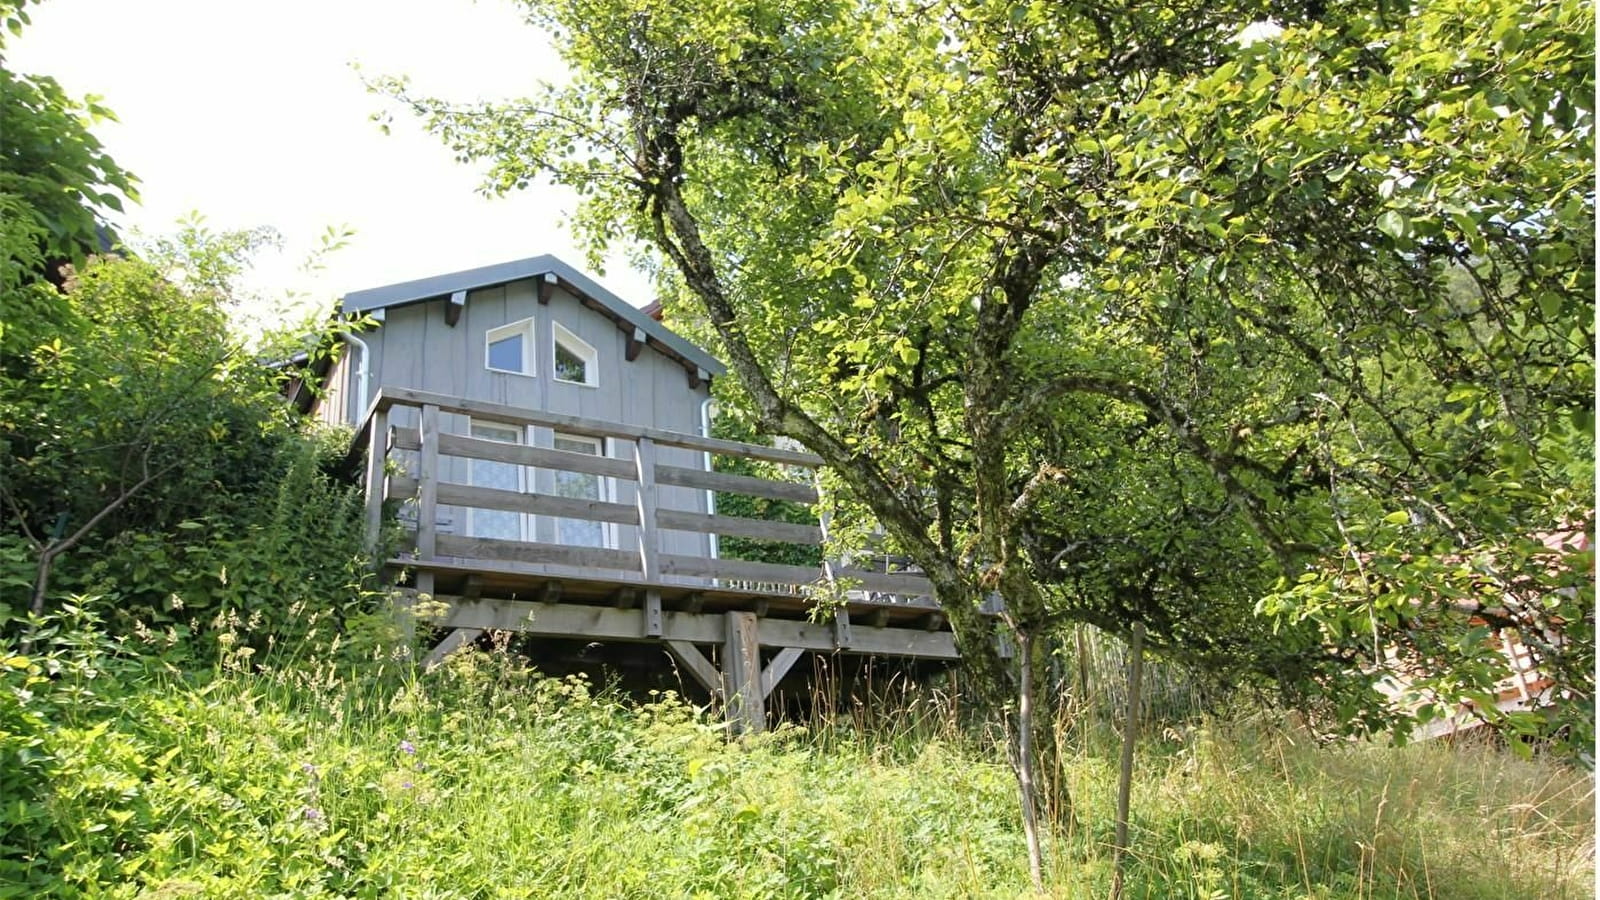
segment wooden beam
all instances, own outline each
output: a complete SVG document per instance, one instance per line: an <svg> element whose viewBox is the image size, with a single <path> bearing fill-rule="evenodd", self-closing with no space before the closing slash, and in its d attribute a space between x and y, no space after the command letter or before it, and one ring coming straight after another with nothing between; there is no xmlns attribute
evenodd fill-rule
<svg viewBox="0 0 1600 900"><path fill-rule="evenodd" d="M448 656L464 646L474 641L484 633L484 629L472 628L458 628L453 630L428 653L423 662L423 671L431 671L443 662Z"/></svg>
<svg viewBox="0 0 1600 900"><path fill-rule="evenodd" d="M545 273L540 280L537 291L537 296L538 302L542 305L547 305L559 280L558 276L554 273Z"/></svg>
<svg viewBox="0 0 1600 900"><path fill-rule="evenodd" d="M466 577L462 591L462 596L467 599L476 599L481 596L483 581L482 575L474 572Z"/></svg>
<svg viewBox="0 0 1600 900"><path fill-rule="evenodd" d="M647 342L647 334L642 328L634 327L628 335L626 340L625 357L626 361L632 362L637 359Z"/></svg>
<svg viewBox="0 0 1600 900"><path fill-rule="evenodd" d="M769 697L776 686L785 676L804 651L799 648L789 647L782 649L767 665L761 672L761 692L763 697Z"/></svg>
<svg viewBox="0 0 1600 900"><path fill-rule="evenodd" d="M658 516L659 528L700 533L705 533L818 546L822 539L820 530L817 526L722 515L711 515L675 510L661 510Z"/></svg>
<svg viewBox="0 0 1600 900"><path fill-rule="evenodd" d="M688 385L691 390L695 390L699 388L703 385L708 384L711 376L703 369L691 366L686 366Z"/></svg>
<svg viewBox="0 0 1600 900"><path fill-rule="evenodd" d="M868 614L866 620L868 625L875 627L885 627L888 623L890 609L886 606L877 609Z"/></svg>
<svg viewBox="0 0 1600 900"><path fill-rule="evenodd" d="M619 609L631 609L637 604L638 594L638 589L631 587L624 587L615 592L613 596L613 607Z"/></svg>
<svg viewBox="0 0 1600 900"><path fill-rule="evenodd" d="M692 613L698 613L703 609L704 601L704 594L697 592L691 592L682 600L682 606L684 611Z"/></svg>
<svg viewBox="0 0 1600 900"><path fill-rule="evenodd" d="M752 612L759 618L764 618L770 613L771 601L767 598L759 597L754 599L752 606Z"/></svg>
<svg viewBox="0 0 1600 900"><path fill-rule="evenodd" d="M662 636L664 628L662 600L660 591L655 589L647 589L645 593L645 604L644 608L645 620L645 637L650 638L658 638Z"/></svg>
<svg viewBox="0 0 1600 900"><path fill-rule="evenodd" d="M702 685L712 696L720 702L723 688L721 675L717 670L693 643L679 640L670 640L665 642L669 650L698 683Z"/></svg>
<svg viewBox="0 0 1600 900"><path fill-rule="evenodd" d="M451 327L456 327L467 300L467 292L463 290L452 293L444 307L444 315L446 324Z"/></svg>
<svg viewBox="0 0 1600 900"><path fill-rule="evenodd" d="M545 604L554 604L559 602L562 594L563 587L562 582L555 580L544 582L540 590L539 597L539 602Z"/></svg>
<svg viewBox="0 0 1600 900"><path fill-rule="evenodd" d="M578 567L637 571L638 555L633 552L590 547L440 535L435 539L439 555L474 560L503 560L537 564L552 564Z"/></svg>
<svg viewBox="0 0 1600 900"><path fill-rule="evenodd" d="M386 474L386 465L390 435L387 412L380 408L371 413L368 424L368 442L365 487L366 493L365 508L366 545L369 550L376 550L380 540L383 522L383 503L387 495Z"/></svg>
<svg viewBox="0 0 1600 900"><path fill-rule="evenodd" d="M645 611L554 602L546 604L527 601L482 599L473 602L456 597L439 597L452 607L441 623L443 627L475 627L523 632L543 636L641 642L646 640ZM932 632L911 628L861 628L854 629L851 645L843 652L951 660L958 658L953 637L949 632ZM837 649L832 627L821 623L775 619L757 619L752 613L741 613L757 624L761 646L792 647L831 654ZM712 644L725 642L726 614L662 611L662 640Z"/></svg>
<svg viewBox="0 0 1600 900"><path fill-rule="evenodd" d="M658 444L813 468L822 464L821 458L813 454L654 428L611 422L392 386L379 388L372 407L386 409L396 405L415 406L432 403L445 412L550 428L564 432L595 437L617 437L630 440L647 436Z"/></svg>
<svg viewBox="0 0 1600 900"><path fill-rule="evenodd" d="M776 481L760 478L677 466L659 465L657 469L657 479L660 484L751 495L806 504L817 503L818 497L815 488L809 485Z"/></svg>
<svg viewBox="0 0 1600 900"><path fill-rule="evenodd" d="M853 636L849 611L846 607L841 607L836 610L833 622L833 629L836 648L843 650L850 649L853 645Z"/></svg>
<svg viewBox="0 0 1600 900"><path fill-rule="evenodd" d="M441 434L440 439L440 452L446 455L577 472L633 481L636 467L629 461L603 456L450 434Z"/></svg>
<svg viewBox="0 0 1600 900"><path fill-rule="evenodd" d="M944 621L944 616L942 612L930 612L923 618L923 627L929 631L936 631L943 627Z"/></svg>
<svg viewBox="0 0 1600 900"><path fill-rule="evenodd" d="M421 447L418 472L417 553L420 560L432 560L437 554L437 513L439 482L439 459L438 446L439 424L439 407L430 404L423 406L421 416Z"/></svg>
<svg viewBox="0 0 1600 900"><path fill-rule="evenodd" d="M657 491L655 479L656 455L654 441L647 437L641 437L635 441L636 489L636 514L638 542L638 567L647 581L657 581L660 576L660 539L657 516Z"/></svg>
<svg viewBox="0 0 1600 900"><path fill-rule="evenodd" d="M638 524L638 514L635 506L595 500L526 493L465 485L446 482L435 486L437 502L449 505L464 506L621 524ZM408 479L395 479L395 493L403 492L409 485Z"/></svg>
<svg viewBox="0 0 1600 900"><path fill-rule="evenodd" d="M759 733L765 729L764 695L761 690L760 639L759 627L755 615L747 612L727 612L722 671L724 684L725 714L734 733L741 734Z"/></svg>

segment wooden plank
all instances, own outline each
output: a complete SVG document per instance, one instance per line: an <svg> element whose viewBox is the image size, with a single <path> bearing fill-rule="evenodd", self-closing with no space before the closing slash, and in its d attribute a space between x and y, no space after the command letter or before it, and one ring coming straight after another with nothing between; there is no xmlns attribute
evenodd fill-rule
<svg viewBox="0 0 1600 900"><path fill-rule="evenodd" d="M662 465L657 468L657 479L661 484L750 495L813 505L819 499L816 490L809 485L683 467Z"/></svg>
<svg viewBox="0 0 1600 900"><path fill-rule="evenodd" d="M440 452L446 455L591 474L628 480L635 479L635 466L629 461L594 455L443 433L440 437Z"/></svg>
<svg viewBox="0 0 1600 900"><path fill-rule="evenodd" d="M725 640L722 664L725 702L725 715L733 731L740 734L759 733L765 729L764 695L761 690L760 639L758 620L751 612L726 612Z"/></svg>
<svg viewBox="0 0 1600 900"><path fill-rule="evenodd" d="M641 642L645 640L642 609L620 610L609 607L580 605L567 603L541 604L529 601L493 600L455 602L442 623L445 627L472 627L515 631L541 636ZM690 614L665 611L663 615L663 635L666 639L705 644L722 642L725 638L723 616L711 614Z"/></svg>
<svg viewBox="0 0 1600 900"><path fill-rule="evenodd" d="M851 648L853 644L853 633L848 608L840 607L835 612L833 624L835 644L837 648L842 650Z"/></svg>
<svg viewBox="0 0 1600 900"><path fill-rule="evenodd" d="M444 661L448 656L465 645L475 640L484 633L484 629L474 628L457 628L452 631L425 656L423 663L423 671L431 671Z"/></svg>
<svg viewBox="0 0 1600 900"><path fill-rule="evenodd" d="M768 664L761 672L760 683L760 689L763 697L769 697L777 684L781 681L804 651L794 647L788 647L782 649Z"/></svg>
<svg viewBox="0 0 1600 900"><path fill-rule="evenodd" d="M694 644L680 640L670 640L665 642L672 654L714 698L722 698L722 676Z"/></svg>
<svg viewBox="0 0 1600 900"><path fill-rule="evenodd" d="M638 512L635 506L602 501L534 494L448 483L437 485L438 502L455 505L623 524L638 524Z"/></svg>
<svg viewBox="0 0 1600 900"><path fill-rule="evenodd" d="M817 526L717 515L711 515L673 510L660 510L657 520L660 528L724 535L818 546L821 542L821 532Z"/></svg>
<svg viewBox="0 0 1600 900"><path fill-rule="evenodd" d="M383 522L383 504L387 493L385 481L389 439L388 416L384 409L376 409L371 414L368 424L369 437L365 481L365 513L366 545L369 550L375 550L379 544Z"/></svg>
<svg viewBox="0 0 1600 900"><path fill-rule="evenodd" d="M624 609L631 609L638 603L638 588L634 587L624 587L614 593L612 603L615 608Z"/></svg>
<svg viewBox="0 0 1600 900"><path fill-rule="evenodd" d="M663 610L661 592L655 589L647 589L645 593L645 637L661 637L663 633Z"/></svg>
<svg viewBox="0 0 1600 900"><path fill-rule="evenodd" d="M636 553L609 549L443 535L437 537L437 551L439 555L468 559L501 560L529 563L541 563L593 568L637 570L638 558Z"/></svg>
<svg viewBox="0 0 1600 900"><path fill-rule="evenodd" d="M648 438L640 438L635 443L635 456L637 489L636 494L636 520L638 524L638 567L647 581L659 580L660 575L660 539L657 516L657 490L655 480L656 459L654 442Z"/></svg>
<svg viewBox="0 0 1600 900"><path fill-rule="evenodd" d="M619 610L608 607L512 600L467 600L457 597L437 597L452 606L441 624L445 627L473 627L524 632L544 636L645 642L644 610ZM878 628L855 627L852 647L842 652L950 660L958 658L952 633L929 632L916 628ZM772 619L756 619L752 614L749 619L756 622L761 646L790 647L827 653L836 652L831 626L819 623ZM663 611L661 640L709 644L724 643L727 614Z"/></svg>
<svg viewBox="0 0 1600 900"><path fill-rule="evenodd" d="M562 594L563 588L562 582L558 580L551 580L543 584L540 590L539 598L539 602L546 604L553 604L559 602Z"/></svg>
<svg viewBox="0 0 1600 900"><path fill-rule="evenodd" d="M924 576L910 573L884 573L845 568L837 571L838 579L857 582L859 587L865 590L911 597L932 595L933 589L931 581Z"/></svg>
<svg viewBox="0 0 1600 900"><path fill-rule="evenodd" d="M662 574L801 585L812 584L821 579L822 574L817 568L679 555L661 555L660 560Z"/></svg>
<svg viewBox="0 0 1600 900"><path fill-rule="evenodd" d="M376 408L387 408L397 405L438 405L442 411L552 428L564 432L597 437L619 437L632 440L646 436L660 444L726 455L738 456L806 467L820 466L823 460L813 454L713 438L661 429L616 423L440 394L408 388L386 386L379 389L373 401Z"/></svg>
<svg viewBox="0 0 1600 900"><path fill-rule="evenodd" d="M647 342L647 336L643 329L634 326L628 333L625 349L625 361L632 362L636 360Z"/></svg>
<svg viewBox="0 0 1600 900"><path fill-rule="evenodd" d="M423 407L421 415L421 448L418 472L418 483L417 554L420 560L430 560L436 557L437 525L437 508L439 500L439 458L438 447L439 425L439 407L430 404Z"/></svg>
<svg viewBox="0 0 1600 900"><path fill-rule="evenodd" d="M410 451L417 451L421 449L420 438L420 430L416 428L402 427L394 427L391 449Z"/></svg>

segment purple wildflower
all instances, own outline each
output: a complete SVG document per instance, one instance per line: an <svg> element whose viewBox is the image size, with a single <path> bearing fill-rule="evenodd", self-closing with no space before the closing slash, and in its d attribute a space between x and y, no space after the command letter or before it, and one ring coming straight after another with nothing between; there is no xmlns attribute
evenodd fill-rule
<svg viewBox="0 0 1600 900"><path fill-rule="evenodd" d="M302 807L302 814L305 819L312 822L318 822L323 819L323 815L320 810L310 806Z"/></svg>
<svg viewBox="0 0 1600 900"><path fill-rule="evenodd" d="M400 751L407 754L416 754L416 747L408 740L402 740L399 745Z"/></svg>
<svg viewBox="0 0 1600 900"><path fill-rule="evenodd" d="M409 790L413 788L413 782L409 781L403 781L401 784L402 789Z"/></svg>

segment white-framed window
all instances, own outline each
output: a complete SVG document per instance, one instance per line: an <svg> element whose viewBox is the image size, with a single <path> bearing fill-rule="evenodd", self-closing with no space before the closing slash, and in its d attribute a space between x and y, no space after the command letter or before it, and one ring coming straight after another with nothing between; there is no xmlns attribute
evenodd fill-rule
<svg viewBox="0 0 1600 900"><path fill-rule="evenodd" d="M615 526L608 523L558 517L554 519L557 543L564 545L615 548L617 541ZM612 479L589 473L554 470L554 495L565 498L614 502L614 487ZM606 442L598 438L558 433L554 435L553 449L596 456L606 456Z"/></svg>
<svg viewBox="0 0 1600 900"><path fill-rule="evenodd" d="M517 541L525 541L529 539L528 517L516 512L468 507L466 513L466 532L468 536ZM522 493L527 490L527 473L523 466L491 460L471 459L469 463L468 481L473 486ZM469 431L472 437L514 444L524 444L524 436L520 427L494 422L475 420L470 422Z"/></svg>
<svg viewBox="0 0 1600 900"><path fill-rule="evenodd" d="M530 376L535 375L534 356L534 320L529 318L490 329L485 336L485 366L491 371Z"/></svg>
<svg viewBox="0 0 1600 900"><path fill-rule="evenodd" d="M598 360L595 348L558 323L552 323L552 359L554 380L562 382L591 386L598 385Z"/></svg>

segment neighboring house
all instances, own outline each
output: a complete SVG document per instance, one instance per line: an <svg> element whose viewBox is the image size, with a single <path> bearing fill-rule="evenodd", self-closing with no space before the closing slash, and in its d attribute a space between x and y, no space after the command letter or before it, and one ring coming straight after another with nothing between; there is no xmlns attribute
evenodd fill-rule
<svg viewBox="0 0 1600 900"><path fill-rule="evenodd" d="M710 379L725 370L716 359L557 258L547 255L350 293L342 299L343 313L374 318L377 327L358 333L325 378L326 396L313 408L316 416L330 423L358 425L378 387L407 388L469 400L700 435L709 425ZM446 505L437 508L439 534L613 548L633 546L636 540L630 526ZM442 464L442 480L481 487L627 504L634 503L633 483L594 475L447 457ZM522 425L488 417L446 414L440 424L443 432L600 456L619 456L626 448L609 439ZM664 552L712 555L713 547L707 534L667 533ZM663 487L661 505L708 513L706 492ZM661 462L684 466L703 466L703 454L663 447ZM416 428L416 411L397 412L389 424Z"/></svg>

